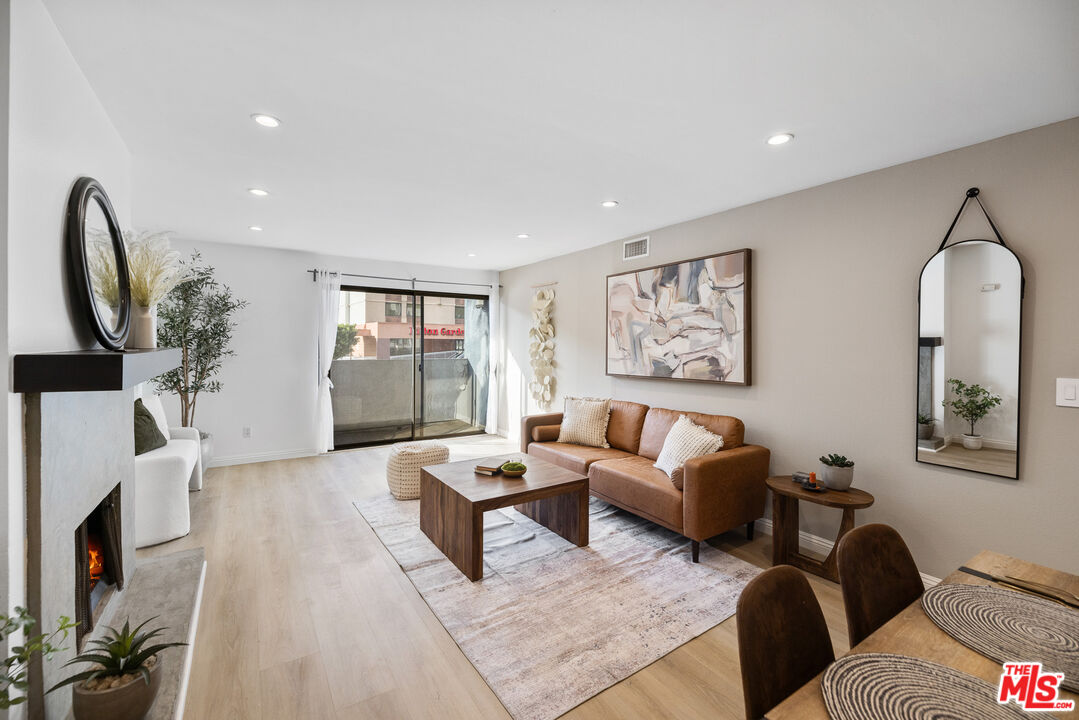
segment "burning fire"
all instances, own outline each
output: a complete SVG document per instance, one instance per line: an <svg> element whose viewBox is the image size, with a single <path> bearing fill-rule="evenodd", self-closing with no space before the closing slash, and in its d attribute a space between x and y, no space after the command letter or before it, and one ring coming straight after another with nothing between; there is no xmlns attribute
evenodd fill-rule
<svg viewBox="0 0 1079 720"><path fill-rule="evenodd" d="M104 554L101 542L96 535L90 535L88 539L89 569L91 590L104 574Z"/></svg>

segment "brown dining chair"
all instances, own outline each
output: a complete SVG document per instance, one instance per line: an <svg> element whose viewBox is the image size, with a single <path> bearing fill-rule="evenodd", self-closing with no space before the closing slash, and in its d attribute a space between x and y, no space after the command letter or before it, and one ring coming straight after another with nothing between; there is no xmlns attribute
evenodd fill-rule
<svg viewBox="0 0 1079 720"><path fill-rule="evenodd" d="M905 543L897 531L885 524L869 524L852 529L840 540L837 551L837 565L847 621L850 647L855 646L922 595L924 587L919 571Z"/></svg>
<svg viewBox="0 0 1079 720"><path fill-rule="evenodd" d="M736 613L740 664L747 720L757 720L827 667L835 658L825 619L809 583L800 571L787 564L768 569L747 584L739 599Z"/></svg>

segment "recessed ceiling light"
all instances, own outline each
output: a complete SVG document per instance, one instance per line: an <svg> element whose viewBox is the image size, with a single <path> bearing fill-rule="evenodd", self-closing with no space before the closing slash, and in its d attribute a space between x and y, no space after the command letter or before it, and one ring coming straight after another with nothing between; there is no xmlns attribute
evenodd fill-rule
<svg viewBox="0 0 1079 720"><path fill-rule="evenodd" d="M250 117L257 123L262 126L270 128L276 128L281 125L281 121L277 118L271 115L256 113Z"/></svg>
<svg viewBox="0 0 1079 720"><path fill-rule="evenodd" d="M767 139L767 144L774 146L783 145L794 139L794 134L785 132L783 133L778 133L771 136Z"/></svg>
<svg viewBox="0 0 1079 720"><path fill-rule="evenodd" d="M267 190L259 188L250 188L246 191L255 196L262 197L268 196L269 192Z"/></svg>
<svg viewBox="0 0 1079 720"><path fill-rule="evenodd" d="M259 226L253 225L248 227L250 231L258 232L262 232L263 228Z"/></svg>
<svg viewBox="0 0 1079 720"><path fill-rule="evenodd" d="M476 253L468 253L467 256L470 257L476 257Z"/></svg>
<svg viewBox="0 0 1079 720"><path fill-rule="evenodd" d="M517 239L529 239L530 235L522 233L517 235Z"/></svg>
<svg viewBox="0 0 1079 720"><path fill-rule="evenodd" d="M607 200L602 202L601 201L601 206L607 208L611 208L619 206L619 202L614 200Z"/></svg>

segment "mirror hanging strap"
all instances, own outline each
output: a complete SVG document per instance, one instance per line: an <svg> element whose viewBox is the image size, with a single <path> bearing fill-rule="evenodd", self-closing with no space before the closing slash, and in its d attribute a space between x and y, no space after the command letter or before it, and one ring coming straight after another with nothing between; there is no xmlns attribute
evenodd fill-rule
<svg viewBox="0 0 1079 720"><path fill-rule="evenodd" d="M978 204L986 218L996 237L1002 246L1007 247L1005 242L998 229L981 201L979 197L980 191L978 187L971 187L966 192L966 196L942 241L938 249L938 252L944 249L954 228L961 216L969 200L973 198Z"/></svg>

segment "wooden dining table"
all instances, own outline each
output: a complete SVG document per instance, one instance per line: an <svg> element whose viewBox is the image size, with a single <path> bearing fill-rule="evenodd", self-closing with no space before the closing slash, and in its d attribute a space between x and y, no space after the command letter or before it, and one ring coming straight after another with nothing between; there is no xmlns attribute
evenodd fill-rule
<svg viewBox="0 0 1079 720"><path fill-rule="evenodd" d="M923 610L918 599L852 649L847 654L875 652L896 654L923 659L954 668L997 686L1002 672L1002 665L966 647L938 628ZM1000 577L1008 575L1052 586L1079 595L1079 576L1055 570L990 551L983 551L966 563L967 567ZM821 673L765 715L767 720L828 720L829 716L821 692ZM994 584L987 580L956 570L941 582L980 585ZM1057 715L1062 718L1074 717L1079 720L1079 694L1061 689L1058 699L1075 701L1077 710ZM1034 661L1038 658L1020 658Z"/></svg>

